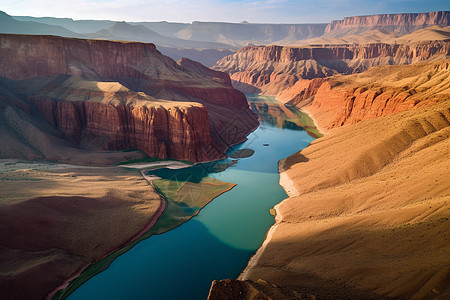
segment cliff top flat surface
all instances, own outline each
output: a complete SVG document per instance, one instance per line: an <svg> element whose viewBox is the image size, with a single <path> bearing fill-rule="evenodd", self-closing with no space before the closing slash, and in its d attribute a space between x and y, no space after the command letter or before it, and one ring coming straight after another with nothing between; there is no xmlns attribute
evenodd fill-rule
<svg viewBox="0 0 450 300"><path fill-rule="evenodd" d="M51 82L46 85L38 87L39 89L29 91L35 96L41 95L60 101L72 101L95 102L100 102L106 104L117 106L124 105L129 105L133 107L145 107L164 108L203 107L201 103L189 101L180 101L158 99L143 92L135 92L126 87L119 82L107 82L87 80L77 76L72 76L61 82L56 86L51 89L47 87ZM26 86L32 86L34 81L39 86L40 79L31 79L26 81Z"/></svg>

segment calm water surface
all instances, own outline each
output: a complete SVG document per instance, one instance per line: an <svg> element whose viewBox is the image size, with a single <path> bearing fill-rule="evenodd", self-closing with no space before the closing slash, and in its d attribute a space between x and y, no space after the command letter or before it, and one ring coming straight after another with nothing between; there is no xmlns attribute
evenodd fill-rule
<svg viewBox="0 0 450 300"><path fill-rule="evenodd" d="M307 120L305 126L311 128L310 120L299 112L285 109L268 97L247 96L252 108L261 116L261 126L248 136L248 141L229 149L229 153L242 149L251 149L255 151L251 157L242 158L222 172L215 173L208 168L207 176L216 178L222 181L236 183L236 187L216 198L189 221L166 233L153 236L141 242L113 262L108 269L90 279L71 294L68 299L206 299L212 281L216 279L236 278L245 267L249 258L261 245L268 229L275 222L268 210L287 197L283 189L279 186L278 161L307 146L315 138L314 128L309 134L298 124L297 119ZM179 172L189 172L189 167ZM232 161L228 159L219 163Z"/></svg>

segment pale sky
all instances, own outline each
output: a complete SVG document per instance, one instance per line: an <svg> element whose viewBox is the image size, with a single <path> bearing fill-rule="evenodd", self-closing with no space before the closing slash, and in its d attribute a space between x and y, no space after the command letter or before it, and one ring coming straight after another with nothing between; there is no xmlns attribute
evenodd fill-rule
<svg viewBox="0 0 450 300"><path fill-rule="evenodd" d="M364 15L386 13L415 12L425 12L441 10L450 10L450 0L382 0L378 1L364 0L357 1L351 0L201 0L53 0L0 0L0 9L13 16L56 17L66 17L76 19L105 19L117 21L166 21L175 22L210 21L233 22L247 21L253 23L324 23L347 16Z"/></svg>

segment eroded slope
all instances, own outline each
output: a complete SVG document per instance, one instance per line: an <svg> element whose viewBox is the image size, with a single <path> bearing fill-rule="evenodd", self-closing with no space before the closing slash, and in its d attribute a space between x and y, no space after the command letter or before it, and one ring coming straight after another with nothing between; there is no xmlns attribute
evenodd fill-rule
<svg viewBox="0 0 450 300"><path fill-rule="evenodd" d="M350 290L365 291L385 297L430 298L438 294L448 293L450 262L447 255L449 250L448 235L450 229L449 216L449 148L450 108L447 102L435 106L365 121L352 126L343 126L332 131L326 136L315 141L307 148L280 162L280 170L291 178L295 190L291 189L289 198L277 206L277 225L271 230L270 239L260 254L258 261L245 272L242 278L256 280L260 278L285 287L292 287L301 291L306 288L319 289L315 282L296 280L311 274L331 283L320 288L326 289L336 282Z"/></svg>

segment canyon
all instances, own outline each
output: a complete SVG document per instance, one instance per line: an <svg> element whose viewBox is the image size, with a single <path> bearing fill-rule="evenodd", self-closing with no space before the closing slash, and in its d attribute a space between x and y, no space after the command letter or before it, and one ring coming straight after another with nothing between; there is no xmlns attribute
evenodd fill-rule
<svg viewBox="0 0 450 300"><path fill-rule="evenodd" d="M288 107L298 108L312 116L317 127L324 136L312 142L310 146L279 162L280 182L289 197L274 207L276 224L270 229L262 246L254 255L237 280L213 281L208 299L233 299L237 294L247 299L363 299L407 298L412 299L448 299L450 280L448 271L449 195L448 172L450 95L449 42L444 33L442 39L399 44L395 43L316 45L294 47L278 46L245 47L236 53L219 61L214 68L229 73L235 87L245 91L274 96ZM342 32L360 28L357 22L370 26L389 26L389 22L361 16L328 27L330 32ZM428 17L413 14L410 26L421 29ZM432 23L445 17L441 14L433 14Z"/></svg>
<svg viewBox="0 0 450 300"><path fill-rule="evenodd" d="M450 117L448 100L434 105L410 110L335 128L323 137L312 142L310 146L281 161L279 165L281 182L290 197L276 206L276 222L267 235L264 244L253 257L238 280L223 280L213 282L209 299L233 299L233 295L241 295L246 299L374 299L398 298L419 299L447 299L449 295L449 210L448 161Z"/></svg>
<svg viewBox="0 0 450 300"><path fill-rule="evenodd" d="M170 203L141 168L181 168L180 175L189 164L224 159L229 147L244 142L260 121L273 127L306 131L303 144L317 138L306 148L279 161L280 184L289 196L269 211L276 217L260 249L255 253L238 279L214 280L208 299L380 299L384 298L449 299L449 199L450 57L449 11L425 13L358 16L323 24L262 24L206 22L180 23L158 22L122 22L49 18L11 17L0 11L0 22L7 34L0 34L0 257L0 290L3 297L29 299L70 295L69 281L107 255L131 248L157 221ZM249 139L246 148L232 154L218 172L238 164L239 153L272 156L269 151L283 151L283 145L276 146L261 139L256 146ZM216 192L203 196L201 204L190 203L197 211L176 224L184 222L215 197L236 185L207 177L205 183ZM186 199L177 180L169 176L162 181L175 198ZM266 174L262 161L252 166L258 175L278 175L275 168ZM205 232L211 234L224 210L219 209ZM260 200L274 188L269 184L259 189L254 187ZM199 192L200 183L188 184L194 194ZM244 182L258 178L250 173L243 175ZM255 134L266 138L264 125ZM184 213L186 208L177 202L176 208ZM251 101L266 94L266 101ZM189 58L198 58L213 69ZM153 162L172 159L184 162ZM243 211L235 207L234 218ZM220 266L221 258L211 257ZM31 34L57 34L67 37ZM314 120L298 112L307 112ZM223 191L213 185L228 187Z"/></svg>
<svg viewBox="0 0 450 300"><path fill-rule="evenodd" d="M3 297L27 299L45 298L64 287L90 265L134 242L150 229L166 209L166 201L143 176L130 162L150 163L155 160L174 159L192 162L217 160L226 157L225 152L231 146L245 140L247 135L258 126L258 118L250 110L244 94L233 88L228 74L215 71L188 59L181 59L178 63L160 53L153 44L78 39L47 36L0 34L0 188L1 192L0 211L0 253L3 258L0 264L0 290ZM214 198L214 194L208 194L197 209L201 208ZM179 162L184 167L189 165Z"/></svg>
<svg viewBox="0 0 450 300"><path fill-rule="evenodd" d="M291 183L281 180L291 197L277 205L276 224L269 233L270 238L258 252L239 279L245 280L269 282L267 289L297 295L314 295L320 298L334 297L350 299L375 298L447 299L449 291L448 261L449 197L448 171L449 111L448 101L436 105L411 110L336 128L322 138L315 141L307 148L279 162L282 179L286 174Z"/></svg>
<svg viewBox="0 0 450 300"><path fill-rule="evenodd" d="M258 125L257 118L249 109L244 95L231 87L228 75L210 70L198 63L185 59L176 62L158 52L153 44L127 43L93 40L84 40L45 36L1 35L1 77L15 81L5 85L3 110L20 110L21 114L28 114L28 118L44 118L50 126L57 130L60 138L78 148L98 151L136 149L142 151L151 157L163 159L168 158L193 161L203 161L223 158L227 148L244 140L246 135ZM16 158L31 158L39 154L26 144L16 141L0 151L17 154ZM7 127L6 132L20 131L10 117L5 115L3 125ZM43 151L46 160L70 161L71 157L57 156L46 156ZM234 119L239 120L230 125ZM27 156L27 152L34 153Z"/></svg>
<svg viewBox="0 0 450 300"><path fill-rule="evenodd" d="M302 85L305 79L322 78L340 74L349 74L361 72L375 66L403 64L409 64L432 59L444 59L450 52L450 41L430 41L413 44L387 44L381 43L357 45L332 45L295 47L275 46L244 47L235 54L226 57L218 61L214 69L229 73L234 85L238 88L247 92L258 92L268 95L273 95L284 102L288 96L286 89L292 88L295 84Z"/></svg>

